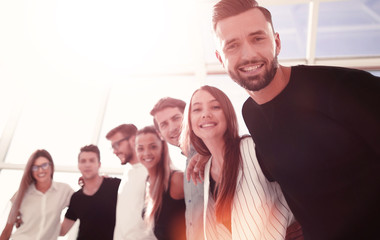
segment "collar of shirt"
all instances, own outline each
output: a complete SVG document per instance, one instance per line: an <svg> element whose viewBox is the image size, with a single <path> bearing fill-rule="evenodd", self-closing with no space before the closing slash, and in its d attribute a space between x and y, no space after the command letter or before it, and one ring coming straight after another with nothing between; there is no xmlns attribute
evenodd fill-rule
<svg viewBox="0 0 380 240"><path fill-rule="evenodd" d="M45 193L43 193L38 190L37 189L34 183L28 188L28 192L30 192L32 194L43 194ZM52 191L57 191L57 184L53 181L50 188L49 188L45 194L49 192Z"/></svg>
<svg viewBox="0 0 380 240"><path fill-rule="evenodd" d="M134 164L129 164L133 167L131 168L136 168L134 169L144 167L141 163L136 163Z"/></svg>

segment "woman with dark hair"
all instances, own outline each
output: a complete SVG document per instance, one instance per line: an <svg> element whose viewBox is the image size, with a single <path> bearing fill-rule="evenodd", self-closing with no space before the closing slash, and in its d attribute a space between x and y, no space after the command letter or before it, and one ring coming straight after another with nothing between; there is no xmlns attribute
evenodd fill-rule
<svg viewBox="0 0 380 240"><path fill-rule="evenodd" d="M51 155L45 150L36 150L30 157L25 167L23 176L18 190L12 199L12 207L5 227L0 237L1 240L8 240L11 236L13 240L31 239L57 239L59 234L60 226L60 221L61 211L68 206L73 190L68 184L53 181L54 165ZM22 220L20 227L12 234L13 227L20 216Z"/></svg>
<svg viewBox="0 0 380 240"><path fill-rule="evenodd" d="M146 205L144 213L144 218L150 227L154 227L154 233L158 240L186 240L185 213L185 208L183 184L183 172L179 171L173 170L167 144L159 135L154 126L148 126L138 131L136 137L136 154L139 161L146 167L148 174L146 192Z"/></svg>
<svg viewBox="0 0 380 240"><path fill-rule="evenodd" d="M205 168L204 179L204 229L205 239L285 239L287 227L294 221L292 214L277 183L268 181L265 177L256 158L255 146L250 136L240 137L238 133L238 124L234 109L228 97L219 89L209 86L203 86L194 92L188 107L187 126L185 126L183 146L188 146L190 142L199 154L206 156L211 156Z"/></svg>

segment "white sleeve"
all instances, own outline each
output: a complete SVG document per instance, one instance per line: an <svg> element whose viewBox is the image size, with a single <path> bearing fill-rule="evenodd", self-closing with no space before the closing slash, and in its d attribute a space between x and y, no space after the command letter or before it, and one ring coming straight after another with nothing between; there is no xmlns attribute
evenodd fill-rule
<svg viewBox="0 0 380 240"><path fill-rule="evenodd" d="M142 218L142 211L144 206L145 196L145 185L147 174L146 169L142 166L137 168L133 168L129 170L127 175L123 177L119 187L117 204L116 211L116 221L114 233L114 239L119 240L134 239L132 240L145 239L155 239L152 230L148 229L146 224Z"/></svg>

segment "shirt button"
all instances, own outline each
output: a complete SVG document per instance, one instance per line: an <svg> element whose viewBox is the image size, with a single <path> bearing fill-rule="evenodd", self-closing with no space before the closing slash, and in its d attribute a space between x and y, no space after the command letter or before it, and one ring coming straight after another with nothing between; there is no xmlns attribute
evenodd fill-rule
<svg viewBox="0 0 380 240"><path fill-rule="evenodd" d="M190 203L191 203L191 200L187 201Z"/></svg>

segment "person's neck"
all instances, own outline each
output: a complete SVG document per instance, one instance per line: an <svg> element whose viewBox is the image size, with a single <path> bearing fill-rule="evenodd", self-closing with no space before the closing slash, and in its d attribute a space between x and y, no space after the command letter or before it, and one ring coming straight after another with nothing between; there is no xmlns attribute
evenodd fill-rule
<svg viewBox="0 0 380 240"><path fill-rule="evenodd" d="M210 170L212 178L214 179L217 184L220 182L220 178L222 173L222 169L224 160L224 151L225 143L223 139L218 139L220 140L215 140L205 141L205 144L209 150L212 156L211 161L211 168Z"/></svg>
<svg viewBox="0 0 380 240"><path fill-rule="evenodd" d="M48 181L46 182L36 182L35 185L36 189L41 192L44 193L48 191L52 184L52 181Z"/></svg>
<svg viewBox="0 0 380 240"><path fill-rule="evenodd" d="M94 195L98 190L101 184L102 184L103 178L102 176L97 175L96 177L89 179L85 179L84 182L85 184L83 188L83 192L87 195Z"/></svg>
<svg viewBox="0 0 380 240"><path fill-rule="evenodd" d="M276 73L274 78L269 84L269 85L262 89L258 91L253 91L247 90L248 93L253 100L259 105L264 104L272 100L273 99L283 91L289 82L290 78L291 68L289 67L282 66L280 65Z"/></svg>
<svg viewBox="0 0 380 240"><path fill-rule="evenodd" d="M139 160L138 160L136 155L132 156L134 157L128 162L132 165L136 165L135 164L139 163Z"/></svg>
<svg viewBox="0 0 380 240"><path fill-rule="evenodd" d="M182 155L185 155L183 156L188 157L190 152L190 149L186 149L185 147L178 145L180 146L176 146L180 149Z"/></svg>
<svg viewBox="0 0 380 240"><path fill-rule="evenodd" d="M148 170L148 177L149 187L149 191L152 192L152 188L157 177L155 168L153 169Z"/></svg>

